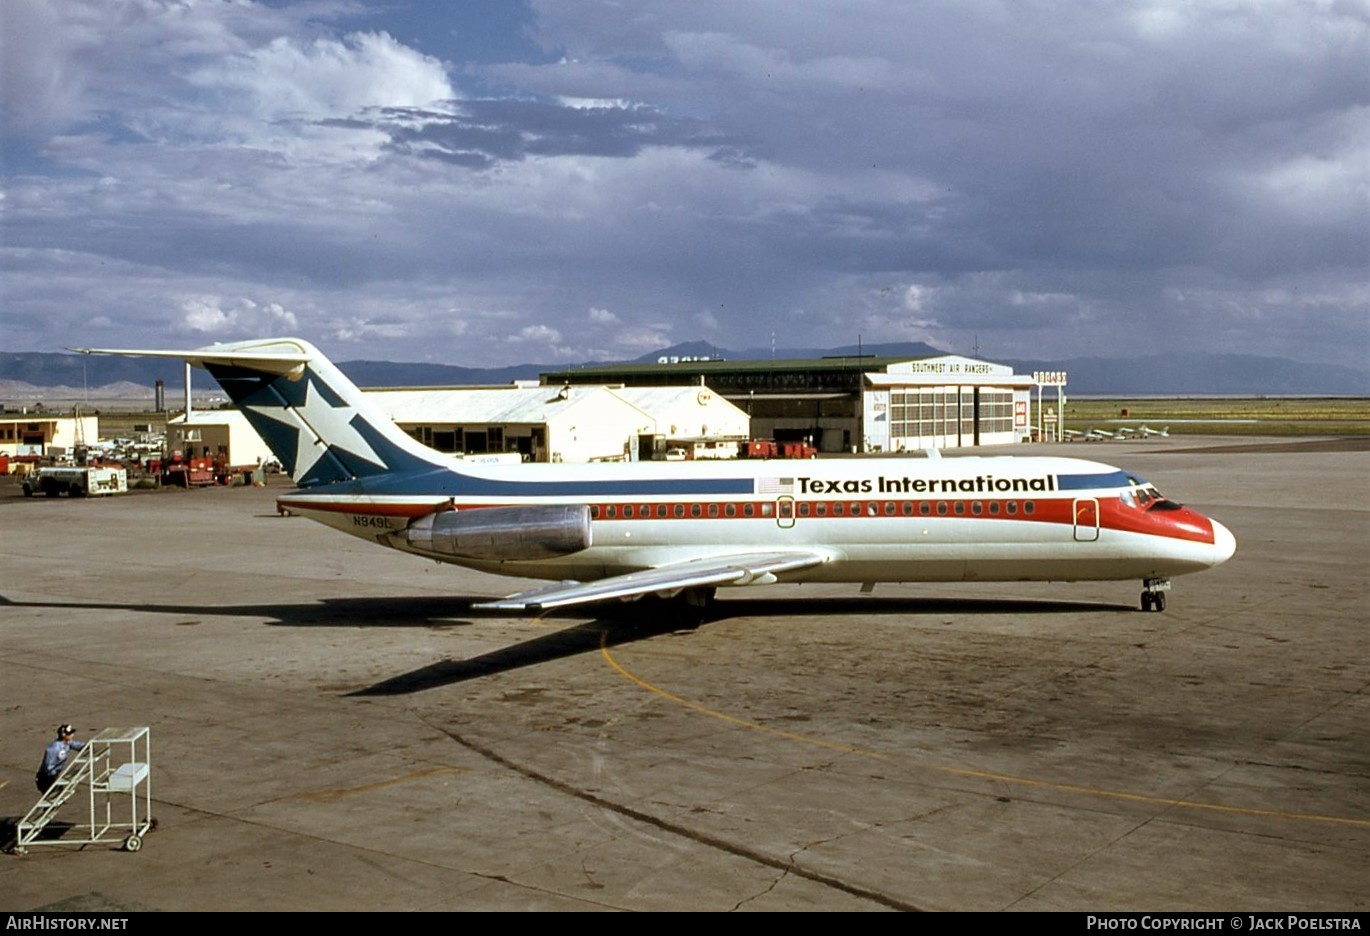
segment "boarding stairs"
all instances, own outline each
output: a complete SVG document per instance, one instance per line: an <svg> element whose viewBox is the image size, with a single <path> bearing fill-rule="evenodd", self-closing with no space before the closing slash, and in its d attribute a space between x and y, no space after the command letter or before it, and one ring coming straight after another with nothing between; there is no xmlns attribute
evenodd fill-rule
<svg viewBox="0 0 1370 936"><path fill-rule="evenodd" d="M150 816L150 778L151 764L149 727L129 728L107 728L98 732L71 757L53 785L45 792L17 825L17 837L10 850L22 856L31 846L118 843L128 852L141 849L143 836L157 824ZM41 837L63 806L74 799L88 807L88 822L71 825L60 837Z"/></svg>

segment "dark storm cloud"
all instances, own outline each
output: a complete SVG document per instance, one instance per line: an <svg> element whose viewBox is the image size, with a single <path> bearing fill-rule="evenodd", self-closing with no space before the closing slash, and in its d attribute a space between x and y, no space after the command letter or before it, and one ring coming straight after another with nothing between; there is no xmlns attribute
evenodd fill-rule
<svg viewBox="0 0 1370 936"><path fill-rule="evenodd" d="M447 349L428 335L518 358L607 357L701 336L730 346L765 345L771 333L803 335L805 345L917 338L963 351L973 342L1019 356L1026 341L1065 355L1125 347L1141 333L1197 347L1362 362L1367 341L1369 16L1363 2L1068 2L795 3L639 0L623 5L536 3L501 18L329 3L264 8L250 3L72 0L63 18L38 0L13 0L5 42L5 106L4 244L9 308L35 322L49 315L52 341L79 324L96 294L111 333L160 309L168 344L192 334L222 338L294 322L310 336L398 358Z"/></svg>

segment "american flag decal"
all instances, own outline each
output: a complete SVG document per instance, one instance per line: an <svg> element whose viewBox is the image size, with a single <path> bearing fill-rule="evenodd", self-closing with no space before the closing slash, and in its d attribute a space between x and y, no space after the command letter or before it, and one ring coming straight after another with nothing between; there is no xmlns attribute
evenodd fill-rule
<svg viewBox="0 0 1370 936"><path fill-rule="evenodd" d="M757 478L757 494L792 494L794 489L794 478Z"/></svg>

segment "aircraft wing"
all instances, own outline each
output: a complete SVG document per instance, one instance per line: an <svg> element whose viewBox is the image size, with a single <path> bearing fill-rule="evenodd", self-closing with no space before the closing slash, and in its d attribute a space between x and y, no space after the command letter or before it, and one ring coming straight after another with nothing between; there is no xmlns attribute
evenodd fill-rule
<svg viewBox="0 0 1370 936"><path fill-rule="evenodd" d="M826 551L801 551L740 553L670 564L584 583L567 581L515 594L499 600L474 604L473 608L486 610L541 611L572 605L618 598L628 598L656 593L670 595L686 588L728 585L771 584L778 574L809 568L831 561L833 556Z"/></svg>

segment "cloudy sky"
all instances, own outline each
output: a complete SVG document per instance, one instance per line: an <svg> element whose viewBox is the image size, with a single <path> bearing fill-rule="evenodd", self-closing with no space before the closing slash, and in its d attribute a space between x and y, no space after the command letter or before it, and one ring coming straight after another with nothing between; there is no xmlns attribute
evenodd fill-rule
<svg viewBox="0 0 1370 936"><path fill-rule="evenodd" d="M241 0L4 0L0 16L0 350L55 350L74 344L180 348L249 337L298 334L336 356L478 365L633 357L675 342L701 338L731 348L915 340L986 357L1151 354L1168 348L1259 353L1365 368L1370 336L1370 4L1367 0L851 0L841 3L747 0L260 2Z"/></svg>

